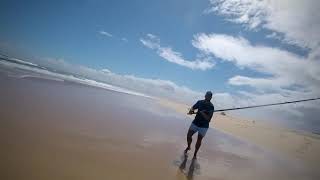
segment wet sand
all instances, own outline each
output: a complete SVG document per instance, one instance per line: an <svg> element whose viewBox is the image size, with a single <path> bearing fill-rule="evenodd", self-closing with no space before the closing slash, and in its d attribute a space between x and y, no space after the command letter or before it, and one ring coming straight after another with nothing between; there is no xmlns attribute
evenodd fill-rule
<svg viewBox="0 0 320 180"><path fill-rule="evenodd" d="M1 144L0 155L1 160L0 165L1 170L0 179L6 180L17 179L29 180L46 179L149 179L250 179L318 179L320 175L308 170L296 160L280 156L248 142L214 129L209 130L199 153L199 157L196 161L192 161L191 153L186 161L182 153L186 144L185 136L191 121L181 114L177 113L170 108L163 107L153 99L124 94L85 86L72 83L29 78L21 79L8 77L4 74L0 74L0 124L0 140Z"/></svg>

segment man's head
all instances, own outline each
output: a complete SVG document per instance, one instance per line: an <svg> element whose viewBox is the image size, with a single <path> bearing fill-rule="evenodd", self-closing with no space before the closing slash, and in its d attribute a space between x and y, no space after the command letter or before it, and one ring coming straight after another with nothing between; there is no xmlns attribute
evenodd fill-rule
<svg viewBox="0 0 320 180"><path fill-rule="evenodd" d="M211 91L207 91L205 95L205 99L206 101L210 101L212 98L212 92Z"/></svg>

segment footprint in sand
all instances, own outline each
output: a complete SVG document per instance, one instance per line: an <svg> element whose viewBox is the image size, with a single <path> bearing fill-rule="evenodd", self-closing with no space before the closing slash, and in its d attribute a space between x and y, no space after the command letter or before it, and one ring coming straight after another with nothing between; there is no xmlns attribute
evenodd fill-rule
<svg viewBox="0 0 320 180"><path fill-rule="evenodd" d="M308 150L312 145L312 141L308 138L304 137L304 141L303 144L295 151L299 153L300 154L304 154L307 150L308 152Z"/></svg>

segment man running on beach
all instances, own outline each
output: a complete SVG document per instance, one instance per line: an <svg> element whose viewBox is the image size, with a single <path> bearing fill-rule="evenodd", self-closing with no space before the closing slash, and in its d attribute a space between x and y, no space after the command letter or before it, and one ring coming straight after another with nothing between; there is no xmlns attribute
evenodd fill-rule
<svg viewBox="0 0 320 180"><path fill-rule="evenodd" d="M190 126L190 127L187 134L187 143L188 145L184 152L186 153L191 149L190 146L192 142L192 136L197 132L198 132L198 136L197 141L195 146L195 150L193 158L197 158L197 153L201 145L201 142L207 131L209 127L209 123L213 115L214 109L214 105L210 102L212 98L212 93L213 92L209 91L205 93L205 98L206 99L197 101L197 103L193 105L191 109L189 110L188 114L194 114L194 110L198 110L196 114L195 118Z"/></svg>

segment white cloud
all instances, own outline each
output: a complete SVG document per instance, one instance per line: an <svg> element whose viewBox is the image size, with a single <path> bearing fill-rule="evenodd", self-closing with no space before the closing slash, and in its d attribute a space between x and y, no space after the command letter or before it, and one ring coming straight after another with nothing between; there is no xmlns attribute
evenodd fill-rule
<svg viewBox="0 0 320 180"><path fill-rule="evenodd" d="M157 54L166 60L173 63L189 68L195 70L195 69L204 70L210 69L215 65L209 57L206 57L201 59L197 59L193 61L185 60L182 56L182 54L173 50L169 47L162 47L160 44L160 39L156 36L152 34L146 34L148 35L144 38L139 39L143 45L151 49L157 50Z"/></svg>
<svg viewBox="0 0 320 180"><path fill-rule="evenodd" d="M278 90L282 88L279 88L288 82L283 82L282 79L272 78L256 78L241 76L237 75L229 79L228 83L237 86L246 85L260 89L271 90Z"/></svg>
<svg viewBox="0 0 320 180"><path fill-rule="evenodd" d="M127 42L128 42L128 39L123 37L124 38L121 38L122 41Z"/></svg>
<svg viewBox="0 0 320 180"><path fill-rule="evenodd" d="M101 33L99 34L109 37L113 37L113 35L108 32L102 30L98 32Z"/></svg>
<svg viewBox="0 0 320 180"><path fill-rule="evenodd" d="M234 37L226 35L212 34L209 35L205 34L198 34L193 41L193 45L205 53L210 54L224 61L229 61L241 68L247 68L271 76L267 78L254 78L237 76L229 80L230 83L234 85L250 85L256 88L287 88L293 85L300 85L308 89L313 88L319 89L320 74L319 63L318 61L311 61L303 57L284 50L258 45L255 46L245 39L241 37Z"/></svg>
<svg viewBox="0 0 320 180"><path fill-rule="evenodd" d="M214 12L224 16L229 20L236 23L247 25L248 28L252 29L263 28L283 34L283 41L291 44L295 44L301 47L305 47L313 49L319 46L320 40L320 13L318 13L320 6L320 1L316 0L210 0L212 5L210 9L205 12Z"/></svg>
<svg viewBox="0 0 320 180"><path fill-rule="evenodd" d="M107 68L100 70L105 73L110 73L112 72L108 69Z"/></svg>
<svg viewBox="0 0 320 180"><path fill-rule="evenodd" d="M275 39L282 40L281 36L277 33L275 32L270 33L272 34L268 34L267 33L266 38Z"/></svg>

